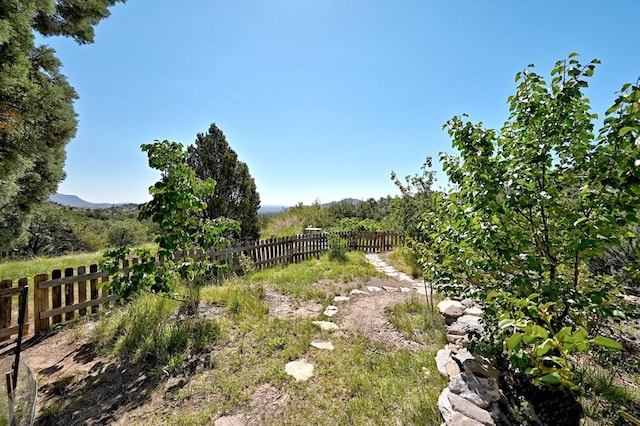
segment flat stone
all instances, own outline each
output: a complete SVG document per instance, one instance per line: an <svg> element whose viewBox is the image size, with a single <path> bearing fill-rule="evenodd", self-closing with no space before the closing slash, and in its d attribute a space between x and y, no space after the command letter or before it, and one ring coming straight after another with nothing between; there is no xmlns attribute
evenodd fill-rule
<svg viewBox="0 0 640 426"><path fill-rule="evenodd" d="M495 423L489 412L475 405L466 399L449 391L448 398L454 411L456 411L479 422L484 425L489 426L494 426Z"/></svg>
<svg viewBox="0 0 640 426"><path fill-rule="evenodd" d="M374 286L367 286L367 290L370 292L378 292L382 290L380 287Z"/></svg>
<svg viewBox="0 0 640 426"><path fill-rule="evenodd" d="M338 313L338 309L337 307L333 305L329 305L324 311L324 315L330 317L331 317L337 314Z"/></svg>
<svg viewBox="0 0 640 426"><path fill-rule="evenodd" d="M335 296L333 300L335 302L345 302L350 300L350 298L346 296Z"/></svg>
<svg viewBox="0 0 640 426"><path fill-rule="evenodd" d="M435 357L436 365L439 372L443 377L449 377L446 370L446 366L447 362L451 359L451 351L447 349L439 349Z"/></svg>
<svg viewBox="0 0 640 426"><path fill-rule="evenodd" d="M453 409L449 397L450 392L448 388L444 388L438 397L437 406L446 424L448 424L447 422L450 418L453 413Z"/></svg>
<svg viewBox="0 0 640 426"><path fill-rule="evenodd" d="M305 381L312 377L314 370L314 366L306 361L304 358L299 360L290 362L285 365L285 372L290 375L294 377L296 381Z"/></svg>
<svg viewBox="0 0 640 426"><path fill-rule="evenodd" d="M452 413L452 414L449 420L446 424L448 426L483 426L483 424L479 422L456 411Z"/></svg>
<svg viewBox="0 0 640 426"><path fill-rule="evenodd" d="M237 415L233 415L223 416L219 418L214 422L214 426L246 426L245 419L244 415L239 414Z"/></svg>
<svg viewBox="0 0 640 426"><path fill-rule="evenodd" d="M338 325L332 322L326 321L312 321L313 324L318 326L321 330L326 331L334 331L339 329Z"/></svg>
<svg viewBox="0 0 640 426"><path fill-rule="evenodd" d="M426 290L423 288L416 288L416 293L422 295L430 295L430 291Z"/></svg>
<svg viewBox="0 0 640 426"><path fill-rule="evenodd" d="M400 291L403 292L411 292L412 290L412 289L405 287L400 287Z"/></svg>
<svg viewBox="0 0 640 426"><path fill-rule="evenodd" d="M447 331L449 334L460 335L465 335L469 332L468 331L464 324L458 323L457 321L447 326Z"/></svg>
<svg viewBox="0 0 640 426"><path fill-rule="evenodd" d="M482 320L479 316L471 315L466 315L466 314L457 318L457 322L462 323L460 324L478 325L482 326Z"/></svg>
<svg viewBox="0 0 640 426"><path fill-rule="evenodd" d="M449 359L445 366L445 369L448 376L451 377L458 375L461 373L460 367L456 361L452 359Z"/></svg>
<svg viewBox="0 0 640 426"><path fill-rule="evenodd" d="M317 349L328 350L334 350L334 347L331 341L326 339L316 339L311 342L311 346L317 348Z"/></svg>
<svg viewBox="0 0 640 426"><path fill-rule="evenodd" d="M400 290L399 288L395 287L384 286L382 287L385 291L390 292L399 292Z"/></svg>
<svg viewBox="0 0 640 426"><path fill-rule="evenodd" d="M462 362L463 370L474 374L481 377L490 378L496 381L496 384L499 380L500 372L487 361L479 357L475 357L470 359L466 359Z"/></svg>
<svg viewBox="0 0 640 426"><path fill-rule="evenodd" d="M460 302L452 300L445 300L440 302L437 306L440 312L444 315L450 317L458 317L462 315L464 311L464 306Z"/></svg>
<svg viewBox="0 0 640 426"><path fill-rule="evenodd" d="M466 336L465 335L461 335L447 334L446 338L449 343L456 344L456 345L461 343L462 340L466 338Z"/></svg>
<svg viewBox="0 0 640 426"><path fill-rule="evenodd" d="M483 378L478 377L471 373L463 372L450 378L449 388L451 392L464 398L481 408L488 408L491 403L499 400L499 390L496 383L493 379Z"/></svg>
<svg viewBox="0 0 640 426"><path fill-rule="evenodd" d="M350 293L352 295L368 295L368 293L361 290L356 289L352 289Z"/></svg>
<svg viewBox="0 0 640 426"><path fill-rule="evenodd" d="M464 310L464 315L467 315L479 317L484 317L484 312L481 308L472 306Z"/></svg>
<svg viewBox="0 0 640 426"><path fill-rule="evenodd" d="M461 302L465 308L469 308L470 307L475 303L472 299L468 298L464 298L466 299L461 300Z"/></svg>

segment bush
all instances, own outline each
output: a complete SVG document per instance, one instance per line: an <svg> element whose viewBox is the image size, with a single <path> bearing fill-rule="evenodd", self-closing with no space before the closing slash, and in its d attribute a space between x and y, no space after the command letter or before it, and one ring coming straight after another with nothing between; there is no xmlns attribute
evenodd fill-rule
<svg viewBox="0 0 640 426"><path fill-rule="evenodd" d="M331 233L328 238L328 256L330 260L347 261L346 251L347 253L347 241L343 239L336 233Z"/></svg>

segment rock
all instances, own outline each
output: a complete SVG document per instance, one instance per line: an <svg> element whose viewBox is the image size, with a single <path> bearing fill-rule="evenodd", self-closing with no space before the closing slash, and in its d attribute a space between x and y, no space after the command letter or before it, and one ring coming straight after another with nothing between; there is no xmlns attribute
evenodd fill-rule
<svg viewBox="0 0 640 426"><path fill-rule="evenodd" d="M453 412L449 420L446 424L448 426L483 426L483 424L477 421L458 412Z"/></svg>
<svg viewBox="0 0 640 426"><path fill-rule="evenodd" d="M495 423L489 412L475 405L466 399L449 391L448 398L453 410L458 412L477 421L486 426L494 426Z"/></svg>
<svg viewBox="0 0 640 426"><path fill-rule="evenodd" d="M468 331L467 330L464 324L462 324L456 321L448 326L447 327L447 331L449 334L460 335L466 335Z"/></svg>
<svg viewBox="0 0 640 426"><path fill-rule="evenodd" d="M465 335L461 335L447 334L446 338L449 343L455 344L457 345L461 343L466 337Z"/></svg>
<svg viewBox="0 0 640 426"><path fill-rule="evenodd" d="M316 339L311 342L311 346L312 346L318 349L327 350L334 350L334 347L331 341L324 339Z"/></svg>
<svg viewBox="0 0 640 426"><path fill-rule="evenodd" d="M368 295L368 293L361 290L355 289L353 290L351 290L350 294L353 295Z"/></svg>
<svg viewBox="0 0 640 426"><path fill-rule="evenodd" d="M427 295L427 291L423 288L416 288L416 293L422 295Z"/></svg>
<svg viewBox="0 0 640 426"><path fill-rule="evenodd" d="M379 287L375 286L367 286L367 290L370 292L377 292L383 290Z"/></svg>
<svg viewBox="0 0 640 426"><path fill-rule="evenodd" d="M450 418L453 413L453 409L449 399L450 392L448 388L445 388L438 397L437 406L442 416L446 423Z"/></svg>
<svg viewBox="0 0 640 426"><path fill-rule="evenodd" d="M318 326L321 330L326 331L334 331L339 329L338 325L332 322L326 321L312 321L313 324Z"/></svg>
<svg viewBox="0 0 640 426"><path fill-rule="evenodd" d="M449 377L452 377L460 374L461 372L460 367L456 361L452 359L449 359L445 366L446 373L447 373Z"/></svg>
<svg viewBox="0 0 640 426"><path fill-rule="evenodd" d="M304 358L299 360L290 362L285 365L285 372L290 375L294 377L298 381L305 381L312 377L314 370L314 366L306 361Z"/></svg>
<svg viewBox="0 0 640 426"><path fill-rule="evenodd" d="M214 426L246 426L245 419L241 413L237 415L225 416L220 417L214 422Z"/></svg>
<svg viewBox="0 0 640 426"><path fill-rule="evenodd" d="M444 300L437 305L440 312L444 315L448 317L458 317L462 315L464 311L464 306L460 302L452 300Z"/></svg>
<svg viewBox="0 0 640 426"><path fill-rule="evenodd" d="M464 310L464 315L467 315L479 317L484 317L484 312L481 308L472 306Z"/></svg>
<svg viewBox="0 0 640 426"><path fill-rule="evenodd" d="M383 286L382 288L386 291L389 292L396 292L400 291L400 289L396 287Z"/></svg>
<svg viewBox="0 0 640 426"><path fill-rule="evenodd" d="M437 353L435 359L437 368L440 374L444 377L448 377L446 369L446 365L450 360L451 355L451 351L447 349L440 349Z"/></svg>
<svg viewBox="0 0 640 426"><path fill-rule="evenodd" d="M465 308L467 308L471 307L474 303L474 301L473 300L469 298L466 298L461 301L461 302Z"/></svg>
<svg viewBox="0 0 640 426"><path fill-rule="evenodd" d="M411 292L412 290L412 289L405 287L400 287L400 291L403 292Z"/></svg>
<svg viewBox="0 0 640 426"><path fill-rule="evenodd" d="M338 312L338 308L337 307L333 305L329 305L324 311L324 315L330 317L334 316Z"/></svg>
<svg viewBox="0 0 640 426"><path fill-rule="evenodd" d="M462 362L463 370L474 374L482 377L489 378L493 379L497 384L499 380L500 372L495 368L487 361L479 357L475 357L471 359L467 359Z"/></svg>
<svg viewBox="0 0 640 426"><path fill-rule="evenodd" d="M455 376L451 376L449 386L450 391L468 400L481 408L488 408L492 402L498 401L500 397L499 390L497 383L493 379L477 377L473 373L463 372Z"/></svg>
<svg viewBox="0 0 640 426"><path fill-rule="evenodd" d="M335 302L345 302L350 300L350 298L346 296L335 296L333 300Z"/></svg>

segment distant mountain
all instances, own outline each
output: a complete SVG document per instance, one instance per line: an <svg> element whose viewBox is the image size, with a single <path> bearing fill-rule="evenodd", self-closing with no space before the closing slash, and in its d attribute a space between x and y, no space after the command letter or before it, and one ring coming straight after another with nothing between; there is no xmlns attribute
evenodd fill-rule
<svg viewBox="0 0 640 426"><path fill-rule="evenodd" d="M277 205L263 205L265 206L261 206L258 210L258 214L265 215L270 215L279 213L289 208L291 206Z"/></svg>
<svg viewBox="0 0 640 426"><path fill-rule="evenodd" d="M59 194L57 193L52 195L48 199L48 201L51 202L67 206L80 208L93 209L104 209L127 204L127 203L112 204L106 203L94 203L88 202L82 199L75 195Z"/></svg>
<svg viewBox="0 0 640 426"><path fill-rule="evenodd" d="M339 201L335 201L323 204L321 204L321 207L326 208L330 207L337 204L346 204L357 205L361 203L362 203L362 201L357 199L351 198L346 198Z"/></svg>

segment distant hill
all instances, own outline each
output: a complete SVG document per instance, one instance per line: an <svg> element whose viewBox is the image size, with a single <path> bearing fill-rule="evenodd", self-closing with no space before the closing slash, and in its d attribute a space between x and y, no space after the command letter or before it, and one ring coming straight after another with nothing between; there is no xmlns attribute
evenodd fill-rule
<svg viewBox="0 0 640 426"><path fill-rule="evenodd" d="M289 206L279 205L263 205L265 206L261 206L258 210L258 214L265 215L270 215L279 213L289 208Z"/></svg>
<svg viewBox="0 0 640 426"><path fill-rule="evenodd" d="M59 194L57 193L52 195L48 199L48 201L66 206L81 208L92 209L104 209L122 205L126 205L127 203L112 204L106 203L94 203L88 202L82 199L75 195Z"/></svg>
<svg viewBox="0 0 640 426"><path fill-rule="evenodd" d="M337 204L345 204L358 205L363 202L362 201L357 199L351 198L345 198L345 199L338 201L328 202L330 203L321 204L321 207L326 208L330 207Z"/></svg>

